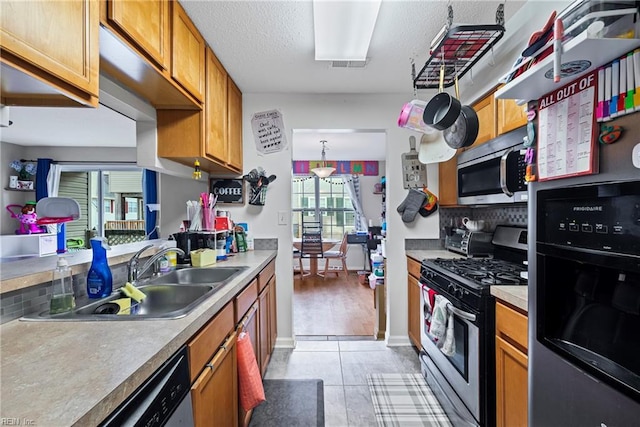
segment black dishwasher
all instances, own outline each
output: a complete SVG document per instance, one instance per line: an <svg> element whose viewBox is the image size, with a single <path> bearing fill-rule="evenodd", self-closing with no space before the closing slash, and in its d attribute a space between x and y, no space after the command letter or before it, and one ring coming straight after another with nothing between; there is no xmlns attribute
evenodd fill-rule
<svg viewBox="0 0 640 427"><path fill-rule="evenodd" d="M127 426L159 426L194 426L190 389L190 379L187 348L185 345L166 362L124 402L99 425L104 427Z"/></svg>

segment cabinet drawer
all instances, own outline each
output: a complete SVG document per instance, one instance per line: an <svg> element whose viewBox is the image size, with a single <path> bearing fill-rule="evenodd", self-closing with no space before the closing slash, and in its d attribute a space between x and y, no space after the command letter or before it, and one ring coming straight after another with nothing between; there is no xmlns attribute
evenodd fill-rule
<svg viewBox="0 0 640 427"><path fill-rule="evenodd" d="M234 327L233 308L233 304L229 303L191 340L188 346L189 350L190 378L193 382L202 369L212 356L218 349L219 345Z"/></svg>
<svg viewBox="0 0 640 427"><path fill-rule="evenodd" d="M421 264L413 259L409 257L407 257L407 265L408 273L414 277L418 279L420 278L420 272Z"/></svg>
<svg viewBox="0 0 640 427"><path fill-rule="evenodd" d="M526 351L528 347L528 320L526 316L500 303L496 303L496 335L519 345Z"/></svg>
<svg viewBox="0 0 640 427"><path fill-rule="evenodd" d="M266 287L268 283L271 278L275 273L275 261L271 261L259 274L258 279L259 289L260 293Z"/></svg>
<svg viewBox="0 0 640 427"><path fill-rule="evenodd" d="M258 295L258 280L254 279L244 290L237 295L234 301L235 307L235 324L239 323L249 309L254 303L257 299Z"/></svg>

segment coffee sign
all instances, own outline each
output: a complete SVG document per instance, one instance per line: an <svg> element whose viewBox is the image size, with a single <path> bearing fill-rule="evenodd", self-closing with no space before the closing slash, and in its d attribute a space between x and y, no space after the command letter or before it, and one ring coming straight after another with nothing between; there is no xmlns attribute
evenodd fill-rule
<svg viewBox="0 0 640 427"><path fill-rule="evenodd" d="M217 203L221 203L244 204L244 183L243 179L222 179L210 178L210 192L215 196L217 196Z"/></svg>

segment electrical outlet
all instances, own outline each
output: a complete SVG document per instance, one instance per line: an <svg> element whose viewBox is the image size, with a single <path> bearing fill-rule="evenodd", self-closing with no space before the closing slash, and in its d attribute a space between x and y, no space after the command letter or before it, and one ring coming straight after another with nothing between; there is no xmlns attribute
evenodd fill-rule
<svg viewBox="0 0 640 427"><path fill-rule="evenodd" d="M287 212L285 211L278 211L278 225L287 225Z"/></svg>

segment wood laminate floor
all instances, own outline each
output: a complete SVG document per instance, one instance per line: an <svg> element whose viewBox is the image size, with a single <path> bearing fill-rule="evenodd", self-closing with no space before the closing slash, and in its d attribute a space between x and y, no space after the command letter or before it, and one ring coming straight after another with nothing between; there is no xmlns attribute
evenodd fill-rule
<svg viewBox="0 0 640 427"><path fill-rule="evenodd" d="M359 285L357 272L349 272L348 278L341 274L337 279L333 273L327 278L316 276L309 276L301 280L297 274L294 278L294 335L299 336L372 336L374 332L376 310L374 306L373 290L367 285Z"/></svg>

